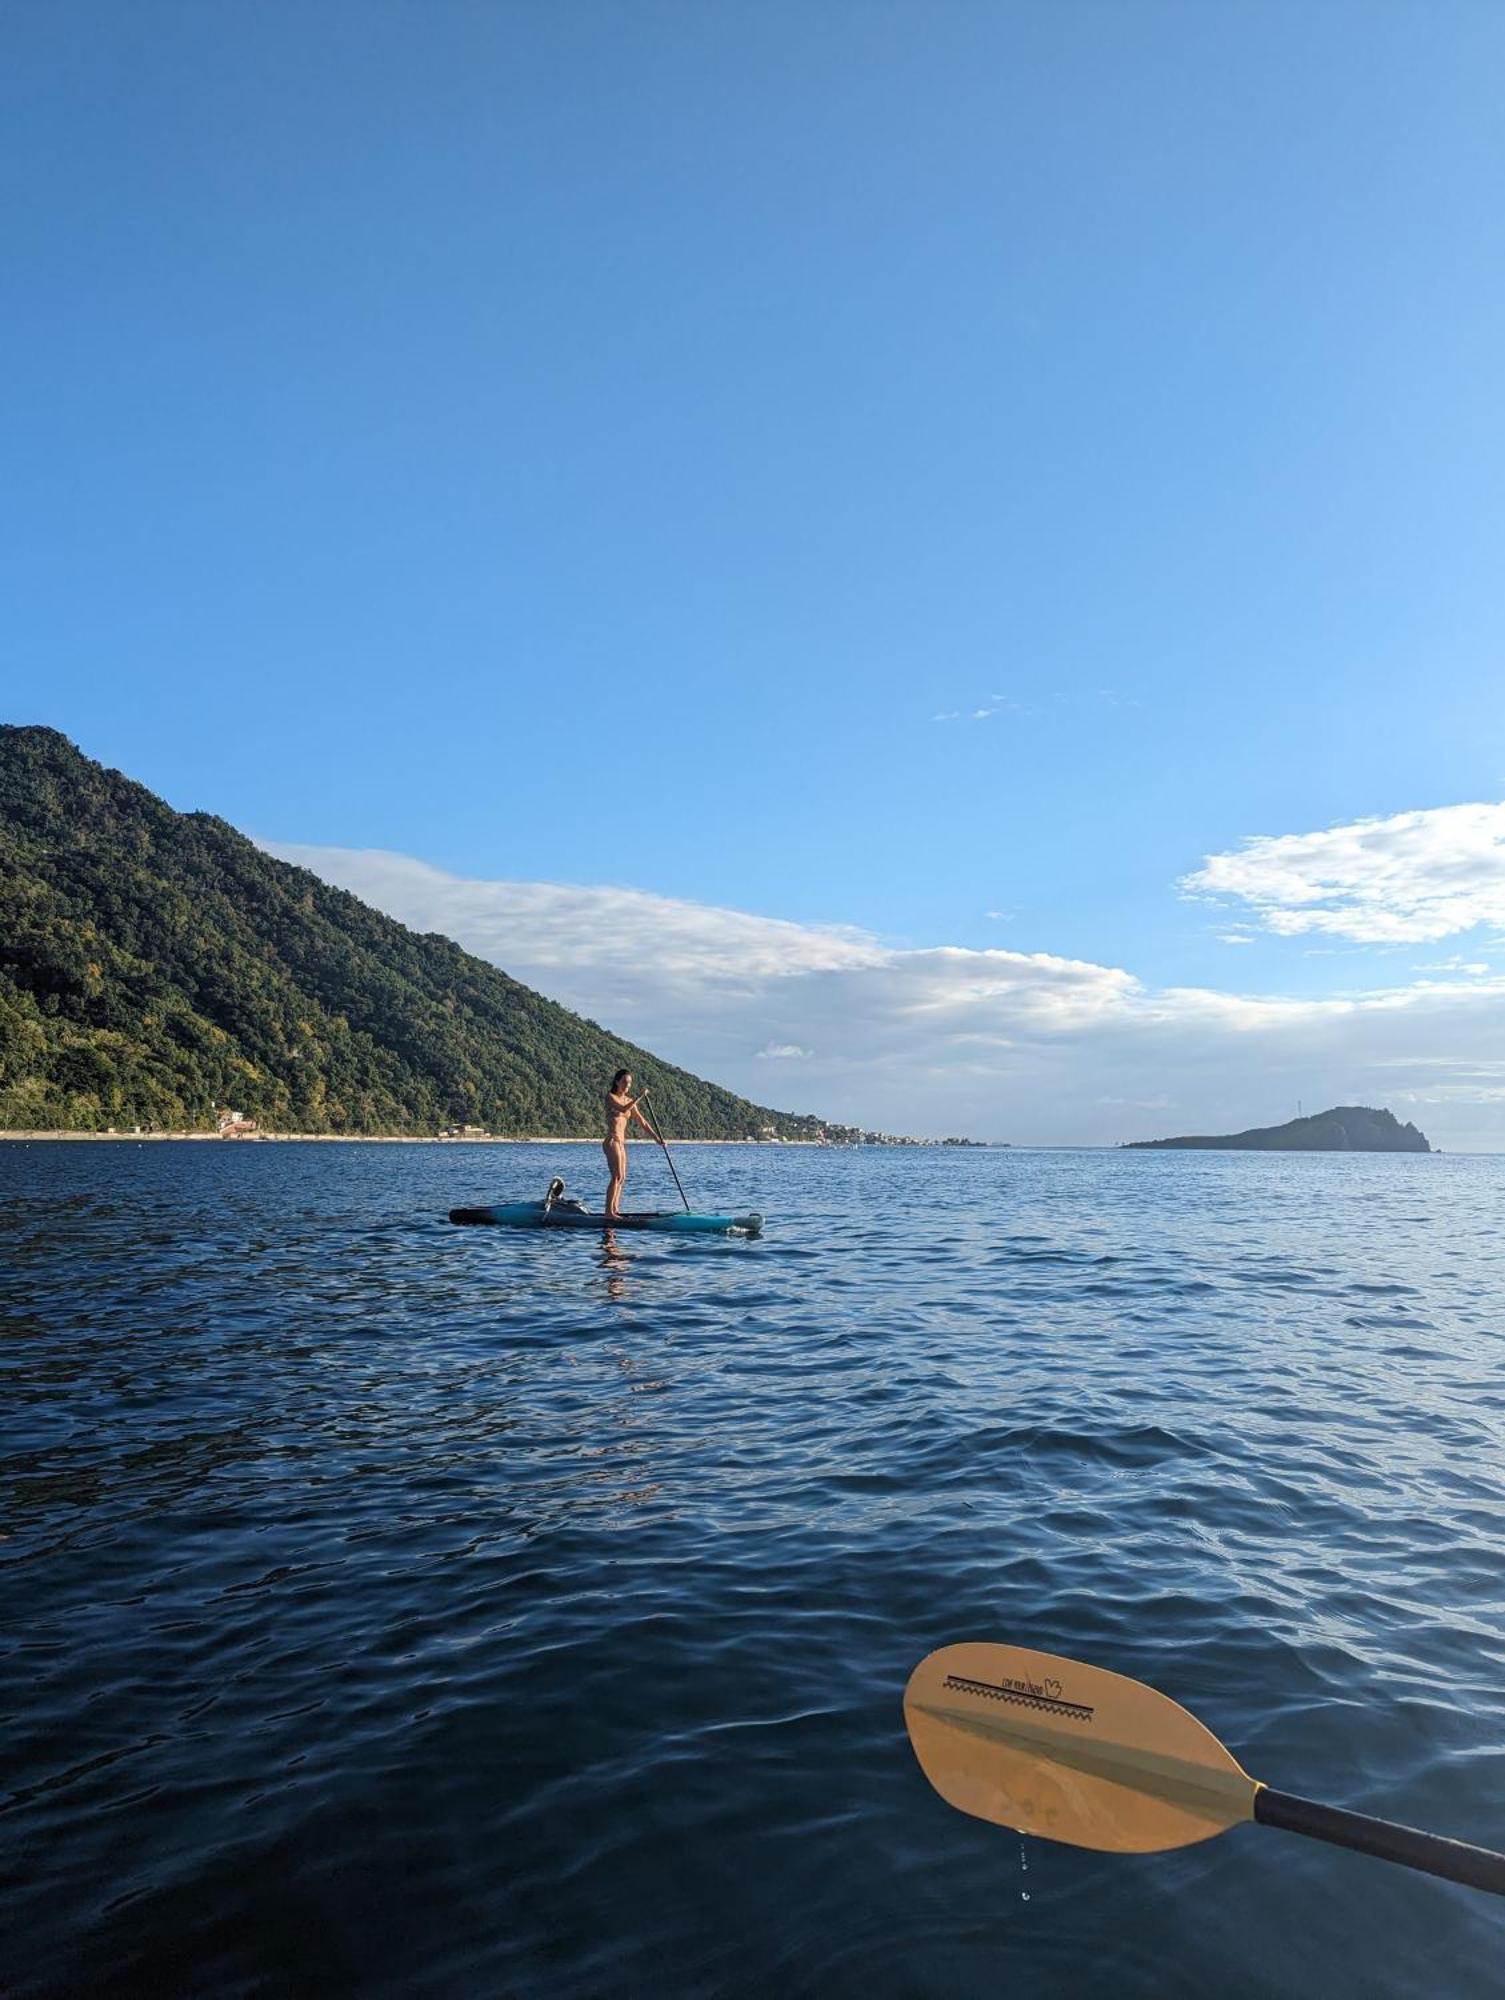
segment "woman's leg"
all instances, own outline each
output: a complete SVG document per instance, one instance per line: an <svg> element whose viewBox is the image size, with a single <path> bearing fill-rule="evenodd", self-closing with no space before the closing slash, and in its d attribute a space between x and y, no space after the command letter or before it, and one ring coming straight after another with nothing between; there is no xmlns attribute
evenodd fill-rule
<svg viewBox="0 0 1505 2000"><path fill-rule="evenodd" d="M606 1140L603 1144L603 1151L608 1165L609 1177L605 1211L608 1217L616 1217L620 1211L620 1200L627 1173L626 1146L622 1141Z"/></svg>

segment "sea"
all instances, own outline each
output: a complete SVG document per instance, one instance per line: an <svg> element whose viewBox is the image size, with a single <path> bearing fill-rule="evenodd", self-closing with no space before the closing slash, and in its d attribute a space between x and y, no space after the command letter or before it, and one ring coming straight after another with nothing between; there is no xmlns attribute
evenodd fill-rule
<svg viewBox="0 0 1505 2000"><path fill-rule="evenodd" d="M538 1196L554 1173L594 1204L603 1192L598 1148L235 1142L0 1145L0 1301L4 1386L0 1988L10 1995L735 1996L1498 1996L1505 1988L1505 1901L1254 1824L1163 1855L1100 1855L965 1818L930 1789L906 1741L900 1699L914 1664L944 1643L992 1639L1085 1660L1146 1682L1190 1708L1258 1780L1494 1847L1505 1837L1505 1158L1043 1150L686 1148L675 1156L694 1207L765 1212L761 1239L529 1233L449 1225L449 1206ZM628 1205L677 1205L661 1156L635 1147Z"/></svg>

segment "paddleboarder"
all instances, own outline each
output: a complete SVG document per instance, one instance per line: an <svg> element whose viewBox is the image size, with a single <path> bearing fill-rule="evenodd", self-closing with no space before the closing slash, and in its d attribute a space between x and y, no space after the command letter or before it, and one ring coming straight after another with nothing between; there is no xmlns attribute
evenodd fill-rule
<svg viewBox="0 0 1505 2000"><path fill-rule="evenodd" d="M603 1145L609 1176L605 1208L606 1218L614 1219L619 1216L622 1190L627 1176L627 1133L630 1120L635 1119L652 1137L652 1127L637 1106L648 1094L647 1088L635 1098L631 1095L633 1078L630 1072L620 1069L615 1075L605 1099L607 1129Z"/></svg>

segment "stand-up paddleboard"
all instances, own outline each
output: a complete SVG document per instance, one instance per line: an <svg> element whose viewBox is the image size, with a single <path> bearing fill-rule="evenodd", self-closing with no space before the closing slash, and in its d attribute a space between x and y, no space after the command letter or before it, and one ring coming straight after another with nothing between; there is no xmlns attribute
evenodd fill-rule
<svg viewBox="0 0 1505 2000"><path fill-rule="evenodd" d="M488 1207L455 1208L449 1211L449 1221L458 1224L486 1224L528 1228L649 1230L677 1233L735 1233L758 1237L763 1227L763 1217L756 1213L738 1215L697 1213L681 1211L623 1213L612 1218L585 1210L579 1203L534 1201L511 1203Z"/></svg>

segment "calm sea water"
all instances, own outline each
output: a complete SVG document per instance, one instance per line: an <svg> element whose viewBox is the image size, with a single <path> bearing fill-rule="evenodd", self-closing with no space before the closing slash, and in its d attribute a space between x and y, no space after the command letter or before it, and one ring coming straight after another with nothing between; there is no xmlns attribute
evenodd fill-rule
<svg viewBox="0 0 1505 2000"><path fill-rule="evenodd" d="M1019 1838L954 1814L924 1784L903 1736L899 1698L913 1663L941 1642L994 1637L1083 1657L1148 1681L1185 1703L1269 1783L1496 1846L1505 1835L1505 1159L686 1149L681 1168L696 1206L764 1208L764 1241L538 1236L448 1226L449 1204L537 1194L555 1169L597 1199L602 1162L591 1148L0 1145L0 1305L8 1403L3 1513L4 1987L11 1992L765 1995L1497 1995L1505 1982L1505 1903L1253 1826L1170 1856L1111 1858ZM633 1195L673 1201L659 1161L635 1148Z"/></svg>

